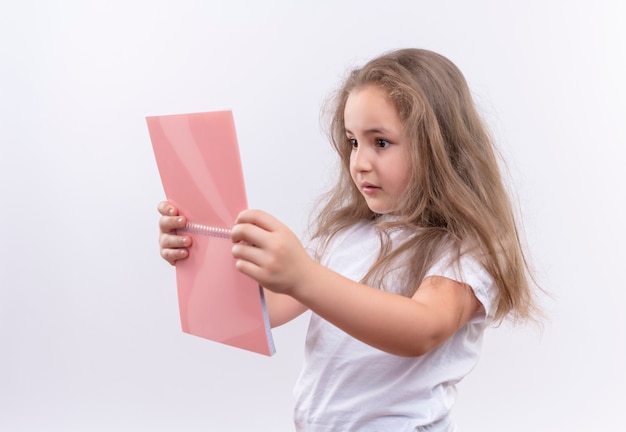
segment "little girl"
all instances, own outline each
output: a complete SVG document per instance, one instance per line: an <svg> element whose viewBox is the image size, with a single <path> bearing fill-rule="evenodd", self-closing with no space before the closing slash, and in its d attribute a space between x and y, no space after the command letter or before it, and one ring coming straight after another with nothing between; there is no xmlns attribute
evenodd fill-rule
<svg viewBox="0 0 626 432"><path fill-rule="evenodd" d="M463 74L448 59L429 50L403 49L378 57L352 72L333 98L330 138L342 164L336 185L326 196L315 222L311 244L307 250L287 227L272 216L260 210L245 210L239 215L231 232L237 269L263 285L272 327L286 323L305 311L311 311L303 369L295 387L295 422L297 431L452 431L456 429L450 412L455 398L455 385L477 365L484 329L495 321L532 318L535 311L529 273L521 248L511 207L501 178L493 144L476 110ZM169 202L159 204L161 256L172 264L193 252L190 237L175 234L187 222Z"/></svg>

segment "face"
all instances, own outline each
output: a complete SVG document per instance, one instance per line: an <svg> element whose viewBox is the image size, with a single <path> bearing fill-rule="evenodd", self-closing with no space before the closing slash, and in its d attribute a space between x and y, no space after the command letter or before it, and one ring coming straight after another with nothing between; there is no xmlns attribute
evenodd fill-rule
<svg viewBox="0 0 626 432"><path fill-rule="evenodd" d="M403 126L394 106L389 102L384 91L376 86L372 85L352 90L347 100L344 112L346 134L352 145L350 160L350 171L352 179L373 212L380 214L394 213L398 208L399 199L408 185L410 172L409 145L403 133Z"/></svg>

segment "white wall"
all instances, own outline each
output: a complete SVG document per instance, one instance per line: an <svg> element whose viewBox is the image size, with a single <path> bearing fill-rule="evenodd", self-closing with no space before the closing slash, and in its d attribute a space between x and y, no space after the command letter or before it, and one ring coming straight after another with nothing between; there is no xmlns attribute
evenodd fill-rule
<svg viewBox="0 0 626 432"><path fill-rule="evenodd" d="M618 1L350 1L339 2L239 1L2 1L0 13L0 431L291 431L292 386L299 371L306 317L274 332L278 355L266 358L183 334L179 329L173 269L158 257L156 204L164 198L144 120L144 116L232 108L236 118L250 205L272 212L300 233L305 227L308 208L327 182L334 155L320 131L319 112L323 100L349 68L388 49L409 46L429 48L448 56L463 70L508 162L538 279L554 298L544 302L550 317L542 334L531 328L500 328L489 331L481 364L461 386L456 415L464 431L608 431L621 422L625 396L624 240L626 72L626 8Z"/></svg>

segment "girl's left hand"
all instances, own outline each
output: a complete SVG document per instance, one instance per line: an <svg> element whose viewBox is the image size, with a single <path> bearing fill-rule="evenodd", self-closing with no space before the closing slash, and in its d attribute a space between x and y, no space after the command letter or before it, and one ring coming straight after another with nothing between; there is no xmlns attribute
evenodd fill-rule
<svg viewBox="0 0 626 432"><path fill-rule="evenodd" d="M306 281L315 266L315 262L309 256L299 240L293 232L278 220L269 214L260 210L246 210L239 214L231 233L231 237L234 244L232 250L233 256L237 259L236 268L243 273L259 282L262 286L277 293L290 294L296 291L301 281Z"/></svg>

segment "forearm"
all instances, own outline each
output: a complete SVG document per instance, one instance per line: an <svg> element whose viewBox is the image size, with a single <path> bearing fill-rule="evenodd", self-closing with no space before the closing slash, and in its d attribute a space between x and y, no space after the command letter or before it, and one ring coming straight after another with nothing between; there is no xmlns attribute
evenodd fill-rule
<svg viewBox="0 0 626 432"><path fill-rule="evenodd" d="M413 299L375 289L348 279L318 264L314 264L309 275L301 281L291 294L294 298L320 316L359 340L372 346L395 355L408 356L422 355L441 343L445 336L441 334L441 327L432 308Z"/></svg>
<svg viewBox="0 0 626 432"><path fill-rule="evenodd" d="M298 316L305 312L307 308L295 299L293 297L283 294L276 293L264 288L264 293L265 301L270 321L270 326L273 328L280 326L294 319Z"/></svg>

